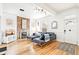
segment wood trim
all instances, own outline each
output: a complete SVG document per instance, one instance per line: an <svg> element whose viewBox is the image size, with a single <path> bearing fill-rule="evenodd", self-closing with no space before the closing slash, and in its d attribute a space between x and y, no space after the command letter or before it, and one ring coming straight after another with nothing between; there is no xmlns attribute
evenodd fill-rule
<svg viewBox="0 0 79 59"><path fill-rule="evenodd" d="M20 32L21 32L22 28L22 17L18 16L17 17L17 31Z"/></svg>
<svg viewBox="0 0 79 59"><path fill-rule="evenodd" d="M30 19L28 18L26 18L27 26L27 31L29 34L30 30Z"/></svg>
<svg viewBox="0 0 79 59"><path fill-rule="evenodd" d="M22 28L22 17L18 16L17 17L17 40L19 37L19 33L21 32Z"/></svg>

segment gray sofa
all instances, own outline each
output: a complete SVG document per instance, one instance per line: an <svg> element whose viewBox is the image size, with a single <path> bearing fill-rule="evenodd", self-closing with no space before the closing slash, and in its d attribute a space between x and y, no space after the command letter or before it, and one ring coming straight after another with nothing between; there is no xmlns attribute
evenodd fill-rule
<svg viewBox="0 0 79 59"><path fill-rule="evenodd" d="M46 43L52 40L55 40L56 38L56 34L51 32L39 32L37 33L33 33L32 38L32 42L36 43L40 45L44 43Z"/></svg>

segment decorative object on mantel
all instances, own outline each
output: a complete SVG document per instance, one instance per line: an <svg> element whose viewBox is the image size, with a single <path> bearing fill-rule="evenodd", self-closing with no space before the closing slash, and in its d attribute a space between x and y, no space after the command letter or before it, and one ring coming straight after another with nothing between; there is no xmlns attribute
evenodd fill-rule
<svg viewBox="0 0 79 59"><path fill-rule="evenodd" d="M51 28L53 29L57 29L57 25L58 27L57 22L58 21L53 21L51 24Z"/></svg>
<svg viewBox="0 0 79 59"><path fill-rule="evenodd" d="M15 31L12 29L7 30L5 32L5 36L14 35L15 35Z"/></svg>

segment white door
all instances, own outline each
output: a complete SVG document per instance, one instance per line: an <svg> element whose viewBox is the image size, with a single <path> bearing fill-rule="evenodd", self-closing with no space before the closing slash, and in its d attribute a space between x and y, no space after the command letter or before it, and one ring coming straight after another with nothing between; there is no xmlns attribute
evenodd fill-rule
<svg viewBox="0 0 79 59"><path fill-rule="evenodd" d="M76 19L72 19L74 20L67 20L67 22L65 22L64 33L64 41L68 43L75 44L77 44L77 24Z"/></svg>

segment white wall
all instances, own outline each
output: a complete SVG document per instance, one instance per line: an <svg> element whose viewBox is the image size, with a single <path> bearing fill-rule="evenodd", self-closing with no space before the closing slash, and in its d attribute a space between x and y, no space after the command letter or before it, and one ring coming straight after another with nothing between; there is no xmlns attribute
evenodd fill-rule
<svg viewBox="0 0 79 59"><path fill-rule="evenodd" d="M55 15L53 14L54 15L50 15L42 18L36 19L31 20L31 29L35 28L35 31L32 30L30 31L32 35L33 32L42 32L42 26L44 26L43 23L45 23L47 28L48 33L49 32L53 32L57 34L57 31L59 27L57 26L57 29L53 29L51 28L51 24L53 21L57 21L57 25L58 25L58 20L57 20ZM38 30L37 27L39 27L39 28ZM39 26L38 25L39 22Z"/></svg>
<svg viewBox="0 0 79 59"><path fill-rule="evenodd" d="M2 5L4 4L0 4L0 8L1 6L2 8L0 12L1 16L0 14L1 17L0 22L1 20L0 26L1 24L0 28L0 32L1 36L0 35L1 41L0 40L1 44L4 40L8 40L7 39L5 36L5 30L10 29L10 28L15 30L15 36L17 39L17 34L16 36L17 32L17 22L16 24L17 20L17 15L12 13L8 13L10 12L3 8L6 7ZM13 26L7 26L6 23L6 19L12 19L13 22ZM15 38L14 40L16 40ZM5 10L7 11L4 11Z"/></svg>
<svg viewBox="0 0 79 59"><path fill-rule="evenodd" d="M34 5L30 3L3 3L3 8L4 12L6 12L20 16L25 17L31 17L32 12L33 14ZM21 10L20 12L20 9L24 9L23 13Z"/></svg>
<svg viewBox="0 0 79 59"><path fill-rule="evenodd" d="M78 42L77 42L79 46L79 9L78 7L76 12L77 18L77 38Z"/></svg>
<svg viewBox="0 0 79 59"><path fill-rule="evenodd" d="M54 32L57 36L57 40L59 41L63 41L63 19L62 21L61 17L58 16L60 15L49 15L49 16L42 18L38 19L36 19L40 21L40 28L41 30L39 31L42 31L42 25L43 27L42 23L45 23L47 26L47 31L50 32ZM51 28L51 24L53 21L57 21L57 29L53 29Z"/></svg>
<svg viewBox="0 0 79 59"><path fill-rule="evenodd" d="M50 15L42 18L39 18L39 19L32 19L30 20L31 23L30 23L30 34L32 34L34 32L42 31L42 23L45 23L47 25L47 31L56 33L57 36L57 39L58 41L64 41L64 20L66 16L75 15L77 16L77 21L78 21L78 23L77 24L79 25L79 20L78 20L79 19L79 9L78 8L71 8L71 9L67 9L68 10L62 11L63 12L57 13L57 14ZM23 17L30 16L33 11L31 9L33 9L33 8L31 8L31 7L34 7L31 5L28 4L28 5L25 4L19 5L18 4L15 4L15 6L12 4L10 5L10 4L5 4L3 5L3 12L4 12L3 16L2 16L2 20L1 20L1 30L0 31L4 32L6 28L6 29L10 27L6 27L6 25L5 25L5 20L7 17L9 17L14 20L15 26L11 28L14 28L16 30L16 26L17 24L16 24L16 19L17 19L16 17L17 17L18 14L19 14L18 9L23 7L23 8L27 8L25 9L26 11L24 15L22 15ZM57 21L58 26L57 29L53 29L51 28L51 23L52 21ZM2 7L2 5L0 4L0 11ZM39 28L38 28L38 22L39 22ZM77 34L79 35L79 31L77 31L78 33ZM77 26L79 30L79 26ZM78 35L77 38L79 39ZM27 6L30 6L30 7L27 7ZM15 6L17 6L15 7ZM20 7L20 6L22 6ZM26 6L25 5L26 5ZM23 6L24 6L24 7Z"/></svg>
<svg viewBox="0 0 79 59"><path fill-rule="evenodd" d="M45 17L40 19L38 19L42 21L40 22L41 24L40 23L41 28L42 31L42 25L43 27L42 23L45 23L47 27L47 31L50 32L55 32L56 34L58 27L57 29L53 29L51 28L51 24L53 21L57 21L58 23L58 21L55 16L56 15L52 15Z"/></svg>
<svg viewBox="0 0 79 59"><path fill-rule="evenodd" d="M5 31L11 29L13 29L15 32L15 39L12 40L16 40L17 36L17 16L14 14L9 13L5 12L4 11L2 16L1 23L1 27L2 37L3 41L6 41L7 43L6 39L7 41L7 37L5 35ZM8 19L12 20L13 25L12 26L6 25L6 20Z"/></svg>
<svg viewBox="0 0 79 59"><path fill-rule="evenodd" d="M76 14L77 8L72 8L67 10L60 12L62 13L57 14L58 21L59 23L59 27L57 32L58 36L58 41L62 41L63 42L65 38L64 35L64 21L66 17L73 15L78 16ZM75 31L76 35L74 35L74 32L72 35L74 36L70 38L76 38L73 40L77 40L75 41L79 40L77 38L77 30ZM76 25L76 29L79 29L77 27ZM77 19L75 20L77 21ZM77 22L75 23L77 24Z"/></svg>
<svg viewBox="0 0 79 59"><path fill-rule="evenodd" d="M2 16L2 4L0 2L0 45L3 40L2 37L1 25L1 22L2 18L1 20Z"/></svg>
<svg viewBox="0 0 79 59"><path fill-rule="evenodd" d="M4 3L3 6L3 11L6 13L8 13L8 15L11 15L10 18L12 17L12 14L14 18L13 17L13 20L16 16L26 17L25 18L27 17L30 18L32 16L33 10L35 6L33 4L27 3L29 4L25 3L19 3L21 4L17 3L13 3L9 4L10 3ZM22 13L19 9L21 8L25 10L23 11Z"/></svg>
<svg viewBox="0 0 79 59"><path fill-rule="evenodd" d="M4 23L5 29L4 28L3 26L2 29L2 30L8 29L12 28L10 29L14 29L17 30L17 15L11 13L3 12L3 18L2 19L4 20L2 20ZM12 20L14 25L12 26L8 26L6 25L6 21L7 19L11 19Z"/></svg>
<svg viewBox="0 0 79 59"><path fill-rule="evenodd" d="M64 36L64 20L65 18L70 16L73 15L77 16L78 11L77 13L76 10L77 12L77 8L73 8L66 10L56 14L57 15L52 15L48 16L38 19L34 20L36 19L32 20L31 24L33 24L33 29L35 27L37 33L37 27L36 29L37 25L38 24L35 24L39 22L40 24L40 31L42 31L42 25L43 27L42 23L48 24L47 25L47 31L56 33L57 37L57 40L63 42L64 42L65 37ZM57 21L58 25L57 29L51 29L51 22L53 21ZM79 31L74 31L76 32L76 35L73 34L75 33L71 34L74 36L71 38L76 38L74 40L78 41L78 36L77 36L79 33L77 33ZM78 30L77 26L76 25L77 30ZM78 24L79 24L79 23L75 23ZM33 32L32 30L31 32ZM78 15L79 15L79 14L78 13ZM77 19L76 20L77 22Z"/></svg>
<svg viewBox="0 0 79 59"><path fill-rule="evenodd" d="M1 5L2 9L2 13L1 26L1 31L3 36L1 36L4 41L6 38L4 35L5 34L5 30L10 29L10 28L15 30L15 35L17 38L17 16L26 17L31 17L31 13L33 12L33 8L34 8L32 4L23 4L25 3L21 4L23 3L19 4L15 3L11 4L7 3L5 3ZM6 21L7 17L8 19L12 19L14 25L12 26L8 26L6 25ZM18 9L23 8L24 10L24 12L20 12L20 10ZM1 13L0 12L0 14L1 14Z"/></svg>

